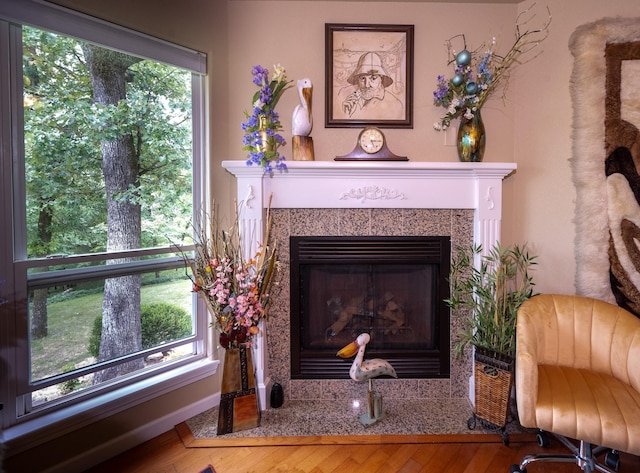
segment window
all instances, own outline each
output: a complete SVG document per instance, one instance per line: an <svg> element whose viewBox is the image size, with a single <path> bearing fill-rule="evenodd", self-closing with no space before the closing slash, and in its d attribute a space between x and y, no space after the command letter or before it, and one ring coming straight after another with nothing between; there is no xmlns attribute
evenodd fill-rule
<svg viewBox="0 0 640 473"><path fill-rule="evenodd" d="M206 193L202 180L204 55L56 7L11 0L0 7L0 173L1 211L0 288L2 379L3 426L10 426L145 380L150 385L205 359L206 312L191 292L181 253L189 249L193 216Z"/></svg>

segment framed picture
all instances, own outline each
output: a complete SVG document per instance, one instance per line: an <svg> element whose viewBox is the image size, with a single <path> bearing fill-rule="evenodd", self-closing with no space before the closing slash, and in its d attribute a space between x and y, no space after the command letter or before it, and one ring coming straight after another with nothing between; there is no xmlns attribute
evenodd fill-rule
<svg viewBox="0 0 640 473"><path fill-rule="evenodd" d="M326 58L325 76L326 82L325 127L350 127L373 126L393 128L413 128L413 57L414 25L325 24Z"/></svg>

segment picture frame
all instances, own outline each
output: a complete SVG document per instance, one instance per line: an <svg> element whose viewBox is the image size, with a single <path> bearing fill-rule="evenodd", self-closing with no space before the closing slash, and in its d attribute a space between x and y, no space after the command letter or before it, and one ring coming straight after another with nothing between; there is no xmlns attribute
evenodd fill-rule
<svg viewBox="0 0 640 473"><path fill-rule="evenodd" d="M325 127L352 127L373 126L391 128L413 128L413 91L414 25L386 25L325 23L325 43L326 55L325 78L326 84Z"/></svg>

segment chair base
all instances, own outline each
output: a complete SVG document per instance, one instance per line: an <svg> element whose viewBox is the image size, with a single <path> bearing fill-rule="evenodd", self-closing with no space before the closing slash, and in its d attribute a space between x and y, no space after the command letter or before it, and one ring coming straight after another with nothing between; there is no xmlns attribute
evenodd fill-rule
<svg viewBox="0 0 640 473"><path fill-rule="evenodd" d="M510 473L526 473L526 468L529 464L537 462L553 462L574 463L581 468L582 471L590 473L597 471L604 473L616 473L618 466L618 455L615 451L611 453L607 453L606 465L599 462L596 457L604 452L611 450L603 447L592 448L591 444L580 440L579 446L575 445L566 438L562 436L554 434L554 436L572 452L571 454L534 454L525 456L519 465L512 465ZM610 468L607 465L614 466L614 469ZM540 446L544 444L539 441Z"/></svg>

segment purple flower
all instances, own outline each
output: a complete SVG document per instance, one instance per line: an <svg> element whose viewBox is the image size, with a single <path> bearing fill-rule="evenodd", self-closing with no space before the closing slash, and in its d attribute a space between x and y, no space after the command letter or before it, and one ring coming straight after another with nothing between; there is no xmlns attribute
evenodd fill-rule
<svg viewBox="0 0 640 473"><path fill-rule="evenodd" d="M273 79L269 82L268 70L258 65L252 68L253 82L260 88L253 96L253 108L251 116L245 111L246 121L241 123L241 127L245 134L242 140L243 149L249 152L249 156L246 162L248 166L255 164L264 168L266 172L272 172L270 161L274 161L278 170L286 169L282 158L277 150L278 147L286 144L284 138L276 132L283 129L279 119L279 115L275 112L274 107L281 95L289 86L284 69L280 65L275 66L276 70ZM266 116L266 134L273 149L267 152L261 151L263 145L262 140L264 135L260 127L263 125Z"/></svg>
<svg viewBox="0 0 640 473"><path fill-rule="evenodd" d="M437 79L437 89L433 93L435 103L438 104L444 103L445 100L448 96L450 92L449 84L445 80L444 76L439 75Z"/></svg>
<svg viewBox="0 0 640 473"><path fill-rule="evenodd" d="M254 77L253 80L254 84L261 86L268 82L268 70L259 65L257 65L252 68L252 73Z"/></svg>
<svg viewBox="0 0 640 473"><path fill-rule="evenodd" d="M272 98L272 91L269 86L264 86L261 91L260 96L260 101L265 104L269 104Z"/></svg>
<svg viewBox="0 0 640 473"><path fill-rule="evenodd" d="M286 164L283 162L287 159L283 156L281 156L280 160L276 161L276 169L279 171L283 171L287 169Z"/></svg>
<svg viewBox="0 0 640 473"><path fill-rule="evenodd" d="M482 60L478 66L478 76L483 78L483 83L490 85L492 81L492 75L488 67L492 57L492 53L488 52L486 56L480 56Z"/></svg>
<svg viewBox="0 0 640 473"><path fill-rule="evenodd" d="M283 137L279 134L273 134L273 136L276 141L279 145L283 145L286 144L284 137Z"/></svg>

